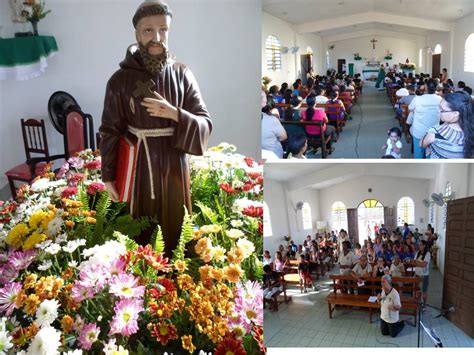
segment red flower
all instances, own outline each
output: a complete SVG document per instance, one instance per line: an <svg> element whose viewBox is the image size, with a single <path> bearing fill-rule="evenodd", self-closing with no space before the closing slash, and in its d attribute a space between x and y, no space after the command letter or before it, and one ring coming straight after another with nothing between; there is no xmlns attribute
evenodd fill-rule
<svg viewBox="0 0 474 355"><path fill-rule="evenodd" d="M248 181L243 185L242 190L245 191L250 191L254 186L254 184L250 181Z"/></svg>
<svg viewBox="0 0 474 355"><path fill-rule="evenodd" d="M69 198L77 194L78 192L78 191L77 187L73 186L71 187L69 187L65 188L61 194L61 197L64 198Z"/></svg>
<svg viewBox="0 0 474 355"><path fill-rule="evenodd" d="M250 206L246 208L244 208L244 210L242 212L244 215L252 217L263 217L263 207L260 207Z"/></svg>
<svg viewBox="0 0 474 355"><path fill-rule="evenodd" d="M235 193L235 189L230 185L227 183L222 183L218 186L220 186L220 188L228 193Z"/></svg>
<svg viewBox="0 0 474 355"><path fill-rule="evenodd" d="M135 263L139 259L143 259L153 268L157 271L170 272L171 268L170 264L168 264L168 258L163 258L163 254L154 252L149 244L144 247L140 245L135 253L136 258Z"/></svg>
<svg viewBox="0 0 474 355"><path fill-rule="evenodd" d="M91 195L93 195L97 193L97 192L104 191L105 189L105 184L104 184L100 182L92 182L87 188L87 193Z"/></svg>
<svg viewBox="0 0 474 355"><path fill-rule="evenodd" d="M263 234L263 224L260 220L258 223L258 232L259 234Z"/></svg>
<svg viewBox="0 0 474 355"><path fill-rule="evenodd" d="M219 344L215 350L214 355L247 355L247 354L241 343L239 341L232 339L225 339Z"/></svg>
<svg viewBox="0 0 474 355"><path fill-rule="evenodd" d="M99 160L93 160L84 164L84 168L91 170L99 170L101 167L101 161Z"/></svg>
<svg viewBox="0 0 474 355"><path fill-rule="evenodd" d="M247 174L251 179L255 180L263 176L262 175L260 172L247 172Z"/></svg>
<svg viewBox="0 0 474 355"><path fill-rule="evenodd" d="M157 342L159 342L163 345L165 345L171 340L177 339L178 338L176 330L176 327L172 324L161 321L159 323L151 325L149 328L152 336L156 338Z"/></svg>
<svg viewBox="0 0 474 355"><path fill-rule="evenodd" d="M67 179L68 183L73 186L77 186L78 183L84 180L86 176L84 174L80 173L76 173L68 176Z"/></svg>
<svg viewBox="0 0 474 355"><path fill-rule="evenodd" d="M253 165L255 161L253 158L249 157L245 157L244 160L248 167L253 167Z"/></svg>
<svg viewBox="0 0 474 355"><path fill-rule="evenodd" d="M267 351L267 350L264 344L264 336L263 327L254 325L253 327L253 331L254 333L253 338L255 339L259 346L262 353L266 353Z"/></svg>

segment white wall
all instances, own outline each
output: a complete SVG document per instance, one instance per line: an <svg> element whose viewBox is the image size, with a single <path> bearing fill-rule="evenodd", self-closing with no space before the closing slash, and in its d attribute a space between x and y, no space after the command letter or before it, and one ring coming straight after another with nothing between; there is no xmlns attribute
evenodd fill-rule
<svg viewBox="0 0 474 355"><path fill-rule="evenodd" d="M391 178L376 176L366 176L320 190L319 198L319 202L321 213L321 219L327 221L330 230L334 229L332 225L331 217L332 206L334 202L341 201L345 204L346 208L357 208L361 202L367 199L376 199L385 206L396 206L401 197L408 196L414 200L415 206L415 226L421 228L426 226L428 215L428 209L423 206L422 200L428 197L428 189L427 180L398 178ZM373 189L371 193L367 192L369 188Z"/></svg>
<svg viewBox="0 0 474 355"><path fill-rule="evenodd" d="M464 71L464 56L465 44L466 40L471 33L474 33L474 29L473 25L474 19L474 14L471 14L455 22L453 29L453 49L455 54L453 57L452 77L456 83L460 80L465 81L468 86L474 87L474 73L470 72L469 73Z"/></svg>
<svg viewBox="0 0 474 355"><path fill-rule="evenodd" d="M291 84L300 76L301 70L300 55L305 54L308 46L312 47L313 53L313 64L315 72L320 74L325 71L322 65L322 45L320 37L310 34L301 35L296 33L291 24L277 18L264 12L262 14L261 62L262 64L262 76L269 76L272 80L271 85L280 85L284 82ZM276 72L267 70L266 64L265 47L266 38L270 35L273 35L277 37L282 47L299 47L299 51L293 55L290 50L287 54L282 54L282 69Z"/></svg>
<svg viewBox="0 0 474 355"><path fill-rule="evenodd" d="M337 65L338 59L346 59L347 68L350 63L354 63L356 71L360 73L364 64L372 58L377 58L377 61L384 63L388 62L391 66L395 64L405 63L407 58L412 62L418 64L418 49L416 42L399 38L376 36L377 42L375 51L370 41L375 37L369 36L363 37L332 42L335 46L334 50L329 50L331 68L337 69ZM393 54L393 60L385 60L387 49ZM354 61L354 53L359 53L363 59L360 61Z"/></svg>
<svg viewBox="0 0 474 355"><path fill-rule="evenodd" d="M446 32L433 32L427 36L427 46L432 48L433 52L434 52L436 45L440 44L442 48L441 59L441 70L446 67L451 77L451 34ZM428 63L427 64L427 71L431 76L432 72L432 56L426 53ZM462 51L462 57L464 54Z"/></svg>
<svg viewBox="0 0 474 355"><path fill-rule="evenodd" d="M96 130L100 125L106 82L124 57L128 46L135 41L131 20L136 8L142 0L49 0L46 7L53 11L39 23L39 34L56 36L60 55L51 59L46 73L40 77L24 82L0 81L0 139L2 151L0 158L0 183L5 182L3 172L25 159L21 139L19 119L23 117L34 117L46 119L49 127L49 141L53 153L62 151L62 138L49 124L47 105L50 95L57 90L67 91L75 97L84 111L93 115ZM260 110L260 67L261 0L168 0L174 13L169 40L171 52L176 55L178 61L185 63L195 74L214 123L210 145L225 141L235 144L243 155L257 156L259 152L260 129L256 129ZM4 26L4 35L12 36L14 29L10 19L10 8L7 0L0 1L0 26Z"/></svg>

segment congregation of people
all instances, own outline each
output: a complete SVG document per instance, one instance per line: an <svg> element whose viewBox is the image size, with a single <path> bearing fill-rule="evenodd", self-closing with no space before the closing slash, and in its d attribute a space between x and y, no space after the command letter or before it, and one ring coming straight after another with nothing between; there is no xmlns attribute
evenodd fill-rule
<svg viewBox="0 0 474 355"><path fill-rule="evenodd" d="M274 85L267 90L262 87L262 154L264 158L272 160L277 159L306 159L308 153L314 152L324 144L329 154L335 150L334 144L337 140L341 129L351 117L351 109L361 92L363 83L359 74L353 77L342 74L337 75L332 71L328 71L327 76L318 76L308 75L306 85L299 78L289 87L288 83L284 83L280 86ZM320 125L301 125L291 124L288 122L318 122Z"/></svg>
<svg viewBox="0 0 474 355"><path fill-rule="evenodd" d="M383 224L361 244L354 242L345 230L335 231L315 235L314 239L310 234L300 245L290 240L286 246L280 245L273 258L269 250L265 250L263 260L265 274L264 279L264 297L270 299L275 285L282 288L283 275L297 272L300 280L301 292L305 293L320 289L318 283L319 277L330 271L334 266L339 265L339 275L350 275L354 281L361 282L364 277L381 277L379 292L376 299L380 302L382 323L381 334L395 336L403 329L403 321L399 322L400 297L397 290L397 285L392 284L392 277L419 276L422 280L421 293L423 310L428 298L429 274L430 264L437 237L432 226L428 225L424 233L420 233L416 227L413 231L405 222L404 227L389 231ZM361 287L351 288L341 288L341 293L370 295L373 290Z"/></svg>
<svg viewBox="0 0 474 355"><path fill-rule="evenodd" d="M427 74L405 74L391 70L387 71L382 66L381 71L387 94L394 107L399 124L405 131L409 141L412 145L412 152L415 159L422 159L426 158L437 159L471 158L473 153L474 139L474 133L473 102L472 89L461 80L456 84L449 78L447 68L436 79ZM393 141L391 149L386 153L394 158L401 158L400 151L395 144L400 141L402 132L399 131L398 141Z"/></svg>

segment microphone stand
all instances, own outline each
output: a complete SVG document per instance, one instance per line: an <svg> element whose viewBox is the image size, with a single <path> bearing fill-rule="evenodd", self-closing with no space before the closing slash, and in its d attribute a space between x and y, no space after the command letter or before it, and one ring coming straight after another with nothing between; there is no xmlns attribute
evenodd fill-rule
<svg viewBox="0 0 474 355"><path fill-rule="evenodd" d="M417 347L420 348L420 343L421 327L423 327L424 332L426 332L430 338L431 338L435 345L435 347L443 347L443 345L441 341L435 333L435 335L437 339L435 339L433 335L429 331L422 322L421 318L422 316L422 302L418 302L418 336ZM425 302L424 306L427 307L434 309L441 312L441 314L446 313L446 315L450 311L446 312L446 311L439 308L426 303Z"/></svg>

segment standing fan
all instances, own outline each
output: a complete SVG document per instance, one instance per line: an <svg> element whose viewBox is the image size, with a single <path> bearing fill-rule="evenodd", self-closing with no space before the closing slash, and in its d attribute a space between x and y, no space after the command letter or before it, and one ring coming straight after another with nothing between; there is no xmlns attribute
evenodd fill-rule
<svg viewBox="0 0 474 355"><path fill-rule="evenodd" d="M81 108L75 99L69 94L63 91L59 91L52 94L48 103L48 108L49 116L53 125L58 132L64 136L65 160L74 154L87 148L95 149L94 138L93 118L90 114L86 114L82 112Z"/></svg>

